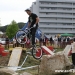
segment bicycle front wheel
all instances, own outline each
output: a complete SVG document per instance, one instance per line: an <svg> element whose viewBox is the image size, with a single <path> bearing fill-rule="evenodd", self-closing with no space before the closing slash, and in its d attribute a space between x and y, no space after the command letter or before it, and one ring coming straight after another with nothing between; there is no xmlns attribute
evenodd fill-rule
<svg viewBox="0 0 75 75"><path fill-rule="evenodd" d="M36 59L40 59L42 57L43 53L42 48L39 46L35 46L37 47L33 47L32 50L32 56Z"/></svg>
<svg viewBox="0 0 75 75"><path fill-rule="evenodd" d="M26 36L25 31L21 30L20 30L16 33L16 41L20 44L25 44L27 41L27 34Z"/></svg>

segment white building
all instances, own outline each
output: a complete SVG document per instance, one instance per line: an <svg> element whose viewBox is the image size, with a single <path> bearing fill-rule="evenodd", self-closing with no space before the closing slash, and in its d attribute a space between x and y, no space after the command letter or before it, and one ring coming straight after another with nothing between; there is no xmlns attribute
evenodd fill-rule
<svg viewBox="0 0 75 75"><path fill-rule="evenodd" d="M75 0L35 0L37 1L33 3L31 7L31 11L34 13L35 13L39 16L40 20L39 22L39 26L42 32L46 34L46 35L50 37L51 36L58 34L66 33L70 33L75 34Z"/></svg>

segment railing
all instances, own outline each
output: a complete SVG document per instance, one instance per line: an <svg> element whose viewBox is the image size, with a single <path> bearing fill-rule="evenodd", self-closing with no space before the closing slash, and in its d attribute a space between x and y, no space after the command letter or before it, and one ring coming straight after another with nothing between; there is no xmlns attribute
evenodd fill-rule
<svg viewBox="0 0 75 75"><path fill-rule="evenodd" d="M75 10L61 10L55 9L57 10L47 9L39 9L39 12L59 12L70 13L75 13Z"/></svg>
<svg viewBox="0 0 75 75"><path fill-rule="evenodd" d="M59 23L75 23L75 21L73 20L50 20L52 19L49 20L45 19L47 20L40 19L39 23L40 22L46 22L44 23L48 22Z"/></svg>
<svg viewBox="0 0 75 75"><path fill-rule="evenodd" d="M63 18L75 18L75 15L70 15L64 14L66 15L60 14L62 15L58 14L47 14L49 15L45 14L40 14L39 17L52 17Z"/></svg>
<svg viewBox="0 0 75 75"><path fill-rule="evenodd" d="M59 25L55 24L57 25L39 25L40 28L44 28L42 27L49 28L75 28L75 26L71 25Z"/></svg>
<svg viewBox="0 0 75 75"><path fill-rule="evenodd" d="M75 33L75 30L71 31L73 30L42 30L43 33Z"/></svg>
<svg viewBox="0 0 75 75"><path fill-rule="evenodd" d="M59 4L53 4L55 5L51 4L41 4L40 2L39 7L56 7L67 8L75 8L75 6L70 5L66 5L65 3L65 5Z"/></svg>

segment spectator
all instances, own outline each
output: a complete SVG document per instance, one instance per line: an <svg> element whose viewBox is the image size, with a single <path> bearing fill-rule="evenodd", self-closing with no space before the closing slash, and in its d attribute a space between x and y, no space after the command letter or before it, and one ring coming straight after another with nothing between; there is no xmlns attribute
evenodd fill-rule
<svg viewBox="0 0 75 75"><path fill-rule="evenodd" d="M5 39L6 43L5 48L9 48L9 39L7 35L6 37L6 41Z"/></svg>
<svg viewBox="0 0 75 75"><path fill-rule="evenodd" d="M66 37L63 37L62 46L62 48L65 48L66 44Z"/></svg>
<svg viewBox="0 0 75 75"><path fill-rule="evenodd" d="M31 45L30 40L31 39L27 39L27 41L25 45L26 45L26 48L30 48L30 43Z"/></svg>
<svg viewBox="0 0 75 75"><path fill-rule="evenodd" d="M43 44L43 38L41 37L39 41L40 46L44 45Z"/></svg>
<svg viewBox="0 0 75 75"><path fill-rule="evenodd" d="M57 48L57 45L58 41L57 36L55 36L54 41L54 47Z"/></svg>
<svg viewBox="0 0 75 75"><path fill-rule="evenodd" d="M58 47L61 48L61 37L58 36Z"/></svg>
<svg viewBox="0 0 75 75"><path fill-rule="evenodd" d="M73 41L75 42L75 37L74 35Z"/></svg>
<svg viewBox="0 0 75 75"><path fill-rule="evenodd" d="M73 43L72 46L72 68L74 68L75 70L75 43Z"/></svg>
<svg viewBox="0 0 75 75"><path fill-rule="evenodd" d="M67 37L67 45L70 44L70 37Z"/></svg>
<svg viewBox="0 0 75 75"><path fill-rule="evenodd" d="M46 37L44 35L43 40L43 45L47 46L46 45Z"/></svg>
<svg viewBox="0 0 75 75"><path fill-rule="evenodd" d="M51 35L50 40L50 45L53 45L53 39Z"/></svg>
<svg viewBox="0 0 75 75"><path fill-rule="evenodd" d="M19 47L19 44L17 40L16 43L17 47Z"/></svg>
<svg viewBox="0 0 75 75"><path fill-rule="evenodd" d="M50 39L46 38L46 44L48 47L49 43L48 42L49 40Z"/></svg>
<svg viewBox="0 0 75 75"><path fill-rule="evenodd" d="M27 37L23 37L25 38L21 39L21 43L22 43L24 44L21 44L21 47L24 48L26 44L26 43L23 42L26 42L27 41Z"/></svg>
<svg viewBox="0 0 75 75"><path fill-rule="evenodd" d="M13 48L16 47L16 38L13 38Z"/></svg>

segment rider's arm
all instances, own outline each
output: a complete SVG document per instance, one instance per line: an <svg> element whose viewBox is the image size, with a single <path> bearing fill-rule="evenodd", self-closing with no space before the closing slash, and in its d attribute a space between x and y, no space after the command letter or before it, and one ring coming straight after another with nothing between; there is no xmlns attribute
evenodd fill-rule
<svg viewBox="0 0 75 75"><path fill-rule="evenodd" d="M37 16L35 24L37 24L39 22L39 18Z"/></svg>
<svg viewBox="0 0 75 75"><path fill-rule="evenodd" d="M28 19L28 28L29 28L31 24L30 20L30 16Z"/></svg>
<svg viewBox="0 0 75 75"><path fill-rule="evenodd" d="M35 25L36 24L39 22L39 19L37 15L35 14L33 14L33 18L36 19Z"/></svg>
<svg viewBox="0 0 75 75"><path fill-rule="evenodd" d="M32 22L28 22L28 29L30 27L31 23Z"/></svg>

